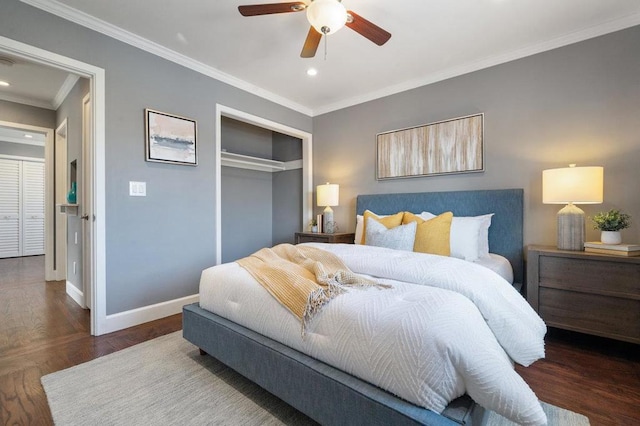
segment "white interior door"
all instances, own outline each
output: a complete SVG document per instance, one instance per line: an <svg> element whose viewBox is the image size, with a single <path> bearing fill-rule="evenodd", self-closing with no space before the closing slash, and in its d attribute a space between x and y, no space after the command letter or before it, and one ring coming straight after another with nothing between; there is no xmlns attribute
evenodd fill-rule
<svg viewBox="0 0 640 426"><path fill-rule="evenodd" d="M0 258L44 254L44 163L40 162L9 159L0 159Z"/></svg>
<svg viewBox="0 0 640 426"><path fill-rule="evenodd" d="M89 94L83 98L82 159L83 172L82 179L82 220L83 256L83 285L84 305L89 309L93 309L93 273L94 269L93 260L94 255L93 244L93 238L94 216L93 207L94 203L93 194L93 182L91 178L93 176L92 149L93 145L92 138L93 133L91 96Z"/></svg>
<svg viewBox="0 0 640 426"><path fill-rule="evenodd" d="M0 258L21 256L21 228L20 224L21 210L20 178L21 176L22 162L13 160L0 159Z"/></svg>
<svg viewBox="0 0 640 426"><path fill-rule="evenodd" d="M22 180L22 255L41 255L45 253L44 241L45 229L44 219L45 209L44 199L45 193L45 172L44 163L39 162L23 161Z"/></svg>

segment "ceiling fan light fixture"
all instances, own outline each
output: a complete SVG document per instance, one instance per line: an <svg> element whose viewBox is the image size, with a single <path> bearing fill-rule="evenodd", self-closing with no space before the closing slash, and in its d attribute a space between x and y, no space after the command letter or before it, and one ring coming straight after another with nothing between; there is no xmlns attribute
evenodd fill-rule
<svg viewBox="0 0 640 426"><path fill-rule="evenodd" d="M347 13L346 9L339 0L314 0L307 8L307 18L310 23L319 33L326 35L330 33L333 34L343 27L347 21Z"/></svg>

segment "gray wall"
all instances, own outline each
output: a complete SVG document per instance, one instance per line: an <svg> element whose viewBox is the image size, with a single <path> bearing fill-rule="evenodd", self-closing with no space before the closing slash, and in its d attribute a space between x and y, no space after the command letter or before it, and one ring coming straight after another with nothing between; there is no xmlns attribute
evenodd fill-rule
<svg viewBox="0 0 640 426"><path fill-rule="evenodd" d="M272 228L272 245L283 243L289 243L293 244L295 241L295 233L308 230L305 224L302 223L303 214L302 209L302 193L303 189L302 182L303 178L302 169L291 170L273 173L273 196L272 215L273 219Z"/></svg>
<svg viewBox="0 0 640 426"><path fill-rule="evenodd" d="M640 119L640 26L618 32L348 108L314 118L314 183L329 181L340 184L340 206L334 208L336 219L341 227L346 223L351 230L355 227L355 195L362 193L410 192L502 188L525 188L525 243L556 244L555 215L562 206L541 204L541 174L544 169L568 166L569 162L581 165L603 165L605 171L604 204L579 206L588 214L619 207L633 216L633 227L623 232L623 241L640 242ZM485 172L481 173L382 181L375 181L375 138L377 133L471 114L485 112ZM587 240L599 240L599 234L588 225Z"/></svg>
<svg viewBox="0 0 640 426"><path fill-rule="evenodd" d="M306 226L302 222L302 179L302 169L295 169L273 173L273 227L272 225L273 235L272 241L273 245L283 243L295 243L295 232L306 230ZM294 137L273 132L273 159L286 162L302 159L302 141Z"/></svg>
<svg viewBox="0 0 640 426"><path fill-rule="evenodd" d="M103 68L106 76L106 281L107 315L198 293L200 271L215 263L215 175L214 171L215 107L217 103L296 128L310 132L312 128L311 118L108 37L39 10L15 0L3 0L3 12L0 16L0 35ZM146 107L195 119L198 124L198 167L145 162L143 112ZM142 181L147 183L147 197L129 197L128 181Z"/></svg>
<svg viewBox="0 0 640 426"><path fill-rule="evenodd" d="M77 203L83 206L81 177L84 169L82 151L82 99L90 92L89 80L85 78L80 78L56 112L57 118L56 128L60 126L65 119L67 119L67 192L70 188L71 176L71 162L76 161L76 181L77 187L76 191ZM82 291L83 290L82 269L82 221L80 217L83 211L81 206L78 215L66 215L67 221L67 281ZM73 265L75 261L76 268L75 275ZM77 232L77 245L75 236Z"/></svg>
<svg viewBox="0 0 640 426"><path fill-rule="evenodd" d="M56 114L53 110L30 106L3 100L0 100L0 121L13 122L15 123L54 129L56 124ZM44 146L38 146L5 142L0 140L0 154L41 158L44 158Z"/></svg>
<svg viewBox="0 0 640 426"><path fill-rule="evenodd" d="M10 155L15 156L19 156L40 158L44 159L44 146L30 145L18 143L7 142L0 140L0 154Z"/></svg>
<svg viewBox="0 0 640 426"><path fill-rule="evenodd" d="M55 128L56 118L56 114L54 110L25 105L4 100L0 100L0 120L5 121L31 125L46 128ZM0 34L2 34L3 27L0 27ZM3 13L0 19L2 19L5 15Z"/></svg>
<svg viewBox="0 0 640 426"><path fill-rule="evenodd" d="M273 182L271 173L230 167L222 167L222 192L221 196L222 206L222 262L229 262L247 256L263 247L271 247L273 238L272 227L272 188Z"/></svg>

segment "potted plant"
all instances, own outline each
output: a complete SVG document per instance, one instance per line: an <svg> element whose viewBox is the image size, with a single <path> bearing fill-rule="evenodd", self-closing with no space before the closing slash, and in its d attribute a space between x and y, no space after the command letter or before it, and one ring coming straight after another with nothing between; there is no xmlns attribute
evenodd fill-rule
<svg viewBox="0 0 640 426"><path fill-rule="evenodd" d="M309 226L311 230L311 232L315 233L318 232L317 221L317 219L313 218L315 219L311 219L309 223Z"/></svg>
<svg viewBox="0 0 640 426"><path fill-rule="evenodd" d="M601 242L607 244L621 244L621 237L620 230L627 228L631 225L631 216L616 209L612 209L607 212L600 212L590 219L594 222L594 229L601 231Z"/></svg>

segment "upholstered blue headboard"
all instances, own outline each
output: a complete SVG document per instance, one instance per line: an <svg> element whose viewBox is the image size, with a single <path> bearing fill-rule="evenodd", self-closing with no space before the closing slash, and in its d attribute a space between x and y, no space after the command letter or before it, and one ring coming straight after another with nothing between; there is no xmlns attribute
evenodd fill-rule
<svg viewBox="0 0 640 426"><path fill-rule="evenodd" d="M439 214L451 210L455 216L476 216L485 214L494 213L489 231L489 246L490 252L502 255L510 261L513 267L515 283L523 283L523 189L507 189L503 190L488 190L440 192L358 195L356 208L357 214L362 215L366 209L378 214L393 214L403 210L417 213L428 211L434 214Z"/></svg>

